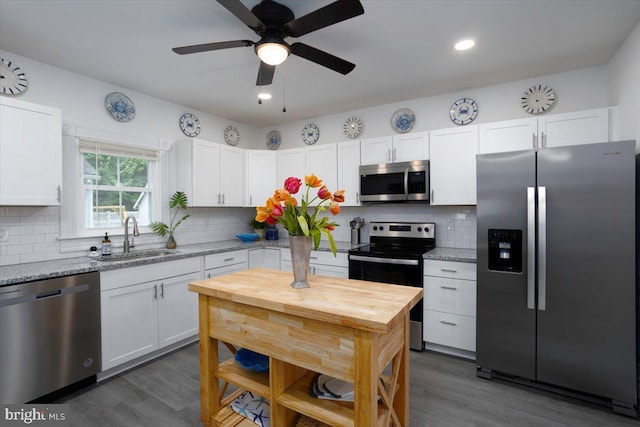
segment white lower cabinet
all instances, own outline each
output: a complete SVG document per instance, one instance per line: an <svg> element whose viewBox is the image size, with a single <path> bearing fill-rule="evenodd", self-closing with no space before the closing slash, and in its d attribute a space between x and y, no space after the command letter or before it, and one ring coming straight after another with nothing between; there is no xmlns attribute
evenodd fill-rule
<svg viewBox="0 0 640 427"><path fill-rule="evenodd" d="M265 268L279 270L280 268L280 250L273 248L260 248L258 249L252 249L248 251L248 268Z"/></svg>
<svg viewBox="0 0 640 427"><path fill-rule="evenodd" d="M187 338L198 335L197 294L188 291L187 283L202 279L201 268L201 257L101 272L102 371L106 370Z"/></svg>
<svg viewBox="0 0 640 427"><path fill-rule="evenodd" d="M316 275L320 275L332 277L348 278L348 257L346 253L337 253L335 258L331 252L323 251L312 251L311 254L309 268L309 274ZM281 251L281 270L286 271L292 271L291 254L289 248L283 248Z"/></svg>
<svg viewBox="0 0 640 427"><path fill-rule="evenodd" d="M423 325L425 348L440 351L473 359L476 348L476 264L457 262L429 260L425 260L424 267L424 314Z"/></svg>
<svg viewBox="0 0 640 427"><path fill-rule="evenodd" d="M204 272L205 278L209 278L240 271L246 270L248 267L248 250L244 249L245 250L239 250L219 253L217 254L206 255L204 261Z"/></svg>

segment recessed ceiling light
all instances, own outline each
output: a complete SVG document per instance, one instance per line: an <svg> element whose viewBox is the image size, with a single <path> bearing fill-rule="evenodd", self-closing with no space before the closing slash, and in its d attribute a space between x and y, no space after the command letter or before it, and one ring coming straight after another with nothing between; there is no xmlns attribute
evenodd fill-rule
<svg viewBox="0 0 640 427"><path fill-rule="evenodd" d="M462 40L456 43L454 47L455 47L455 49L460 51L467 50L471 48L475 45L475 41L471 39L465 39L467 40Z"/></svg>
<svg viewBox="0 0 640 427"><path fill-rule="evenodd" d="M262 100L267 100L272 98L272 95L269 93L263 92L258 94L258 98Z"/></svg>

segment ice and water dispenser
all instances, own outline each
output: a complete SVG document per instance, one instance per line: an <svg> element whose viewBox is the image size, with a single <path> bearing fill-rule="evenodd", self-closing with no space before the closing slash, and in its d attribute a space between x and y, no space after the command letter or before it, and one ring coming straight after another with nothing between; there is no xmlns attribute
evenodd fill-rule
<svg viewBox="0 0 640 427"><path fill-rule="evenodd" d="M489 261L488 269L492 271L500 271L518 273L522 273L522 230L494 229L488 229L488 245Z"/></svg>

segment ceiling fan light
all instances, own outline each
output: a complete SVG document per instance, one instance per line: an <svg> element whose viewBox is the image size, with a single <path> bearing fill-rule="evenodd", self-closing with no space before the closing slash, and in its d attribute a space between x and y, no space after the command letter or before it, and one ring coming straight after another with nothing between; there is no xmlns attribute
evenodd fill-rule
<svg viewBox="0 0 640 427"><path fill-rule="evenodd" d="M258 98L262 100L268 100L272 98L272 95L270 93L262 92L258 94Z"/></svg>
<svg viewBox="0 0 640 427"><path fill-rule="evenodd" d="M475 41L471 39L466 39L458 42L454 46L456 50L461 51L467 50L471 48L475 45Z"/></svg>
<svg viewBox="0 0 640 427"><path fill-rule="evenodd" d="M260 59L265 63L269 65L278 65L284 62L289 55L289 51L284 45L277 43L263 43L258 46L257 50L257 54Z"/></svg>

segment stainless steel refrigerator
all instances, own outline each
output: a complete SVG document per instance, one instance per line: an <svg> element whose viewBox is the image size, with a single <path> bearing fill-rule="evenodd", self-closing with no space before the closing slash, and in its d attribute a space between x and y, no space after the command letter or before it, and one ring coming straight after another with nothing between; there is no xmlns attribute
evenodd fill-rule
<svg viewBox="0 0 640 427"><path fill-rule="evenodd" d="M560 390L586 393L610 400L615 411L631 415L637 412L636 305L636 161L634 141L626 141L481 155L477 155L477 376L488 378L495 376L523 379L534 385L548 385Z"/></svg>

